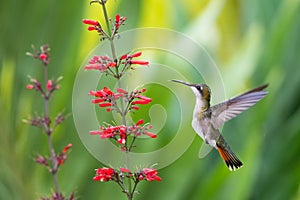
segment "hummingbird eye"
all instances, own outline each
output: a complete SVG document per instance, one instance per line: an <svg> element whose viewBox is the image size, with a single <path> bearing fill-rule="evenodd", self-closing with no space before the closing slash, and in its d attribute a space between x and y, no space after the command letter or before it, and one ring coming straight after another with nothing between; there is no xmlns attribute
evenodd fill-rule
<svg viewBox="0 0 300 200"><path fill-rule="evenodd" d="M201 86L196 86L197 90L200 91L201 94L203 91L203 87Z"/></svg>

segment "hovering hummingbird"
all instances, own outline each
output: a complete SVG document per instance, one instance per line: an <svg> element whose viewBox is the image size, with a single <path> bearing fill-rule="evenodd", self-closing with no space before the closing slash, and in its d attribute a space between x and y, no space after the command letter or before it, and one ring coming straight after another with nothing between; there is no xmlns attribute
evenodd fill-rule
<svg viewBox="0 0 300 200"><path fill-rule="evenodd" d="M268 92L263 90L269 85L267 84L261 86L221 103L214 106L210 107L211 91L207 84L192 84L178 80L171 80L174 82L180 83L189 86L193 91L196 97L196 104L194 109L193 116L192 127L203 140L208 144L218 150L219 154L226 164L230 170L234 170L240 168L243 164L231 149L223 137L220 133L219 128L227 121L235 117L242 112L252 106L264 97Z"/></svg>

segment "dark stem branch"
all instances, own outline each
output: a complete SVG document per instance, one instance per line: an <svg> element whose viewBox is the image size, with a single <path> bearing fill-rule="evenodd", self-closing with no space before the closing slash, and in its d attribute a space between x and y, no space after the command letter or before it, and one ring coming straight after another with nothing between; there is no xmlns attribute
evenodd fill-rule
<svg viewBox="0 0 300 200"><path fill-rule="evenodd" d="M56 157L55 151L54 150L51 136L52 132L50 125L49 110L49 93L45 92L46 95L44 96L45 106L45 120L44 125L45 123L46 132L48 139L48 145L52 166L51 172L53 176L54 184L56 193L59 194L60 194L59 186L58 184L57 175L56 175L58 167L58 163ZM48 68L47 63L44 63L44 79L45 87L47 86L48 78Z"/></svg>

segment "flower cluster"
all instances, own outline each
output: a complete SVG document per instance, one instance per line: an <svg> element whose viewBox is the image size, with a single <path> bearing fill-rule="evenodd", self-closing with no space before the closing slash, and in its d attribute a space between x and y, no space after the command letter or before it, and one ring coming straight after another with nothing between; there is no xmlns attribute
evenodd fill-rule
<svg viewBox="0 0 300 200"><path fill-rule="evenodd" d="M104 139L111 138L115 139L119 144L125 144L128 136L133 134L133 137L138 137L143 135L147 135L147 136L152 138L156 138L156 134L147 131L152 127L152 126L148 124L143 124L145 125L141 126L144 122L144 120L139 120L135 125L129 126L119 125L121 126L113 126L109 125L106 127L102 126L101 125L100 130L96 130L90 131L91 136L92 135L100 135L100 138Z"/></svg>
<svg viewBox="0 0 300 200"><path fill-rule="evenodd" d="M113 37L111 38L103 29L100 23L97 21L89 19L83 19L82 22L87 25L88 25L88 28L86 28L90 31L96 31L101 37L102 35L101 40L108 39L112 40L114 36L115 36L117 35L119 30L120 26L124 24L127 18L119 15L118 13L115 17L114 23L111 32L112 30L112 34L111 34Z"/></svg>
<svg viewBox="0 0 300 200"><path fill-rule="evenodd" d="M56 155L57 167L51 168L49 167L51 162L52 162L51 158L47 158L41 155L39 155L35 158L34 159L35 162L44 166L47 167L50 172L53 172L51 171L55 170L57 171L59 166L63 164L67 158L67 153L72 146L72 144L68 144L60 153Z"/></svg>
<svg viewBox="0 0 300 200"><path fill-rule="evenodd" d="M131 172L129 169L125 168L119 168L119 170L116 170L112 168L108 168L104 167L105 168L99 168L96 170L96 174L93 179L95 181L107 182L108 181L123 181L124 177L126 177L134 180L135 183L138 183L140 181L145 180L150 182L155 180L156 181L161 181L161 179L158 175L158 173L155 169L151 168L145 168L136 172Z"/></svg>
<svg viewBox="0 0 300 200"><path fill-rule="evenodd" d="M140 65L142 66L149 65L149 61L137 60L132 60L134 59L141 56L143 52L136 52L138 53L129 54L125 54L121 56L115 60L112 59L108 56L94 56L89 60L89 64L84 67L85 70L98 70L102 73L105 73L106 75L110 75L114 77L119 79L124 73L126 71L130 69L136 69L131 65ZM114 68L115 70L112 69Z"/></svg>
<svg viewBox="0 0 300 200"><path fill-rule="evenodd" d="M117 101L121 96L127 102L126 109L127 107L126 113L129 111L134 110L138 110L139 108L138 104L142 105L149 104L152 100L152 99L141 94L147 90L144 88L140 90L135 90L129 93L129 92L121 88L117 88L117 92L112 92L109 88L105 87L101 90L96 90L98 91L91 90L88 94L95 97L96 98L92 100L92 103L97 104L101 107L106 107L108 112L112 110L116 110L117 112L121 112L121 111L116 103L116 99Z"/></svg>
<svg viewBox="0 0 300 200"><path fill-rule="evenodd" d="M26 86L26 89L31 90L35 90L41 92L43 96L44 94L46 97L48 92L48 99L50 94L51 95L55 90L59 90L60 89L60 85L58 83L62 78L63 77L59 77L58 79L54 81L50 79L47 82L45 90L42 88L41 84L38 80L31 78L30 77L30 81L31 83Z"/></svg>
<svg viewBox="0 0 300 200"><path fill-rule="evenodd" d="M36 50L36 49L33 45L32 48L34 51L34 53L27 52L26 55L33 57L31 58L39 59L46 67L49 63L49 55L50 49L48 45L45 45L41 46L39 50Z"/></svg>
<svg viewBox="0 0 300 200"><path fill-rule="evenodd" d="M95 56L89 61L89 65L87 65L85 66L85 70L99 70L101 72L106 72L108 69L116 66L116 63L112 61L112 59L110 57L106 56Z"/></svg>

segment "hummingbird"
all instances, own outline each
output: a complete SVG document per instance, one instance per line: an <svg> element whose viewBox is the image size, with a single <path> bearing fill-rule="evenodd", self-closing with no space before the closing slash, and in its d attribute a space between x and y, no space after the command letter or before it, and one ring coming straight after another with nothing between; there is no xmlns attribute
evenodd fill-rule
<svg viewBox="0 0 300 200"><path fill-rule="evenodd" d="M240 168L243 164L236 155L231 149L221 134L219 129L223 126L223 124L249 108L265 97L267 93L264 89L269 85L266 84L246 92L228 100L213 106L210 105L211 95L211 91L208 85L204 84L193 84L185 82L178 80L171 80L174 82L180 83L190 87L194 93L196 97L196 104L194 108L193 115L192 126L196 133L208 144L217 150L227 166L229 170L233 171Z"/></svg>

